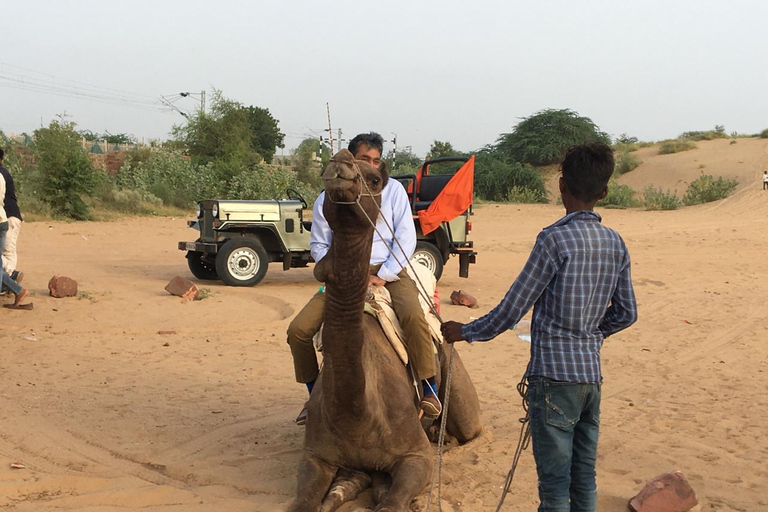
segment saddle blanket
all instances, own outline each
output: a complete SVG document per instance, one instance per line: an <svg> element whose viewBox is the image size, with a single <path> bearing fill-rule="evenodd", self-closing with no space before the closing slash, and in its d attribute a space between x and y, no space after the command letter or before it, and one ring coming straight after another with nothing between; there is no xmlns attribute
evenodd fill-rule
<svg viewBox="0 0 768 512"><path fill-rule="evenodd" d="M404 364L408 364L408 356L404 341L404 333L394 311L389 291L384 286L371 286L369 290L368 299L365 306L365 312L373 316L377 319L394 350ZM419 300L432 336L434 343L440 344L444 341L441 333L439 320L432 311L430 304L427 299L431 302L435 294L436 284L435 277L428 268L416 262L412 263L406 270L420 291ZM313 342L317 351L322 352L322 326L320 330L315 336ZM438 352L435 346L434 351Z"/></svg>

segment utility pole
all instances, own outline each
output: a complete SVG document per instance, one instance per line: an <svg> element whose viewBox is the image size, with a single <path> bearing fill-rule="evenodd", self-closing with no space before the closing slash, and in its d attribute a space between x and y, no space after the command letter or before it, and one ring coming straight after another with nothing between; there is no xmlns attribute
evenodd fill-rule
<svg viewBox="0 0 768 512"><path fill-rule="evenodd" d="M205 114L205 90L202 90L201 93L201 113Z"/></svg>
<svg viewBox="0 0 768 512"><path fill-rule="evenodd" d="M338 130L338 145L340 150L342 146L342 140L343 142L342 135L342 130L340 127Z"/></svg>
<svg viewBox="0 0 768 512"><path fill-rule="evenodd" d="M397 135L395 132L391 132L394 136L394 137L391 142L393 143L393 154L392 165L393 171L396 167L396 161L397 141Z"/></svg>
<svg viewBox="0 0 768 512"><path fill-rule="evenodd" d="M333 133L331 125L330 111L329 107L329 103L327 101L326 105L327 109L328 127L329 136L330 142L330 149L331 155L335 154L334 150L333 137Z"/></svg>

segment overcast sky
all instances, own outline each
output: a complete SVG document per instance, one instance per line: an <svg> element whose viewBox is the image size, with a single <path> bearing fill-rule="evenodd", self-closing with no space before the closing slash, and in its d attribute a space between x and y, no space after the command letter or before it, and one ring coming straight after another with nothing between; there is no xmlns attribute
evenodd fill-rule
<svg viewBox="0 0 768 512"><path fill-rule="evenodd" d="M30 132L65 112L81 129L166 139L173 125L185 121L177 112L161 113L156 103L162 95L176 100L174 106L191 113L199 104L199 91L218 89L229 99L269 109L286 135L286 153L306 136L320 136L328 126L326 107L329 103L333 130L342 129L344 138L363 131L378 131L423 157L433 140L450 141L457 150L470 151L494 142L501 133L509 132L520 119L545 108L570 108L591 119L603 130L614 136L625 133L647 141L674 137L685 131L725 126L728 132L756 133L768 126L768 1L580 1L394 0L377 2L286 0L219 1L167 0L116 2L26 0L2 3L0 14L0 129L9 132ZM114 104L83 95L120 99ZM180 99L178 93L188 91L198 95Z"/></svg>

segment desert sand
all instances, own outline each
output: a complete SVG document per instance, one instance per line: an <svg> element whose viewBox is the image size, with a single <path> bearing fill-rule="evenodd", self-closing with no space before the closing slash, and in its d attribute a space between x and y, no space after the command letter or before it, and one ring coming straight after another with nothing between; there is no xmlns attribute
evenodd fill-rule
<svg viewBox="0 0 768 512"><path fill-rule="evenodd" d="M304 430L292 422L306 398L306 388L294 382L290 352L284 340L287 324L318 287L309 268L286 271L273 263L265 280L255 288L232 288L217 282L200 282L211 294L202 301L186 301L165 293L164 285L176 275L192 278L176 243L194 235L182 218L135 217L112 222L29 222L22 227L19 261L35 307L33 311L0 310L0 509L19 511L282 511L294 496ZM723 141L699 143L698 150L660 157L652 147L638 153L644 163L621 180L639 190L648 184L684 191L684 184L703 172L740 179L738 189L728 200L667 212L599 209L606 225L621 232L630 250L640 319L633 327L607 340L602 351L604 380L598 471L599 512L621 511L647 480L665 471L682 470L699 496L699 510L726 512L768 510L768 437L765 433L768 380L768 191L762 192L759 177L768 165L768 141L740 139L736 145ZM476 385L483 408L484 435L465 446L449 446L443 458L442 511L494 511L517 443L522 407L514 387L526 367L530 345L509 332L486 344L456 344ZM458 277L458 261L451 260L439 285L443 318L462 321L485 314L501 299L525 261L538 231L564 214L561 205L477 205L472 236L480 255L467 280ZM534 511L538 501L531 449L525 451L503 511ZM78 298L49 298L46 283L56 273L77 279L81 292ZM479 309L450 305L449 294L461 288L479 299ZM341 511L363 510L372 503L367 493ZM426 493L414 505L423 511ZM12 462L22 463L26 469L11 469Z"/></svg>

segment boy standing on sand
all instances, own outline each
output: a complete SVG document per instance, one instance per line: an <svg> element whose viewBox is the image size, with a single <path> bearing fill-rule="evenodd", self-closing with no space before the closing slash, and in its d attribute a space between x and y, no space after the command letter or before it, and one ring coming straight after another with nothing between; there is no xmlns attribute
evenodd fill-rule
<svg viewBox="0 0 768 512"><path fill-rule="evenodd" d="M763 183L763 190L764 190L768 189L768 171L764 171L764 174L762 179Z"/></svg>
<svg viewBox="0 0 768 512"><path fill-rule="evenodd" d="M600 349L605 338L633 324L637 318L636 301L631 281L629 252L618 233L601 225L601 218L593 209L596 202L606 196L608 181L614 170L613 152L606 144L594 143L571 148L565 156L559 186L567 216L541 231L525 266L501 302L486 315L466 325L456 322L444 322L442 329L446 341L486 341L513 327L533 307L531 334L531 358L526 372L532 441L539 482L540 512L595 512L597 504L596 466L600 410L601 386Z"/></svg>

